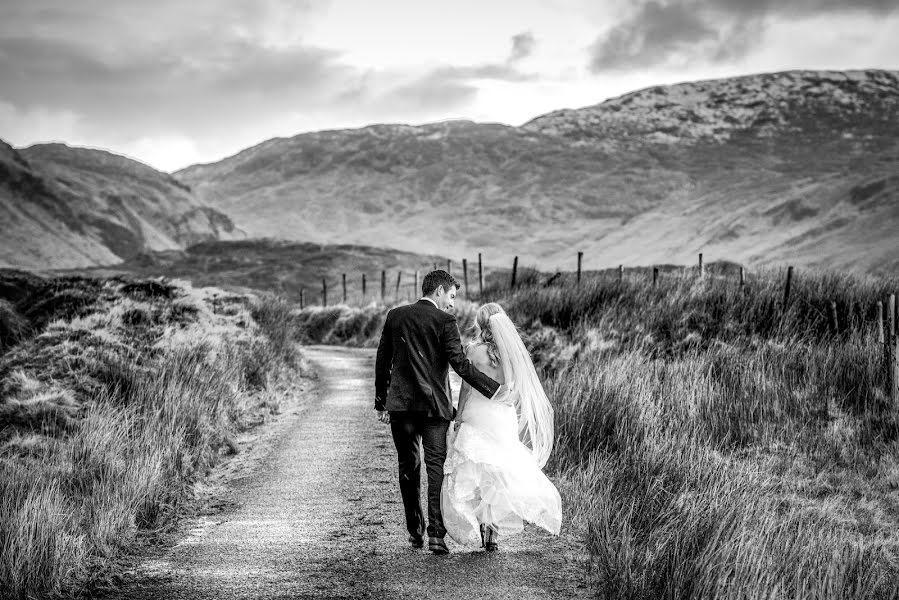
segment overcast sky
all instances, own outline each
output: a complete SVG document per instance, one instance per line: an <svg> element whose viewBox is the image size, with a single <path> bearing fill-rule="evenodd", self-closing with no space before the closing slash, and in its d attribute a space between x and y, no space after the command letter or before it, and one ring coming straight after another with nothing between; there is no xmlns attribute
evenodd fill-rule
<svg viewBox="0 0 899 600"><path fill-rule="evenodd" d="M322 129L356 127L379 122L421 123L455 117L517 125L548 111L591 104L650 85L789 69L899 68L899 0L484 0L0 0L0 138L16 146L51 140L109 149L166 170L217 160L269 138Z"/></svg>

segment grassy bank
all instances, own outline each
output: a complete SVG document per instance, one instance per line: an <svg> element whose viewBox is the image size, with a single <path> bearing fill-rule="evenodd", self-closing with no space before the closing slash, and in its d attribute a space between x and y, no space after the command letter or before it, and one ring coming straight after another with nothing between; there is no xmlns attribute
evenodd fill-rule
<svg viewBox="0 0 899 600"><path fill-rule="evenodd" d="M342 305L326 307L314 306L292 312L293 326L303 344L320 344L343 345L362 347L377 347L387 312L392 307L373 303L362 307L353 307ZM472 330L477 304L458 299L455 303L455 314L460 329L464 335Z"/></svg>
<svg viewBox="0 0 899 600"><path fill-rule="evenodd" d="M868 340L856 338L835 349L770 344L756 349L705 349L674 358L654 358L641 351L585 355L547 383L555 401L558 444L551 468L566 482L570 515L579 522L595 560L596 587L612 596L630 598L689 597L896 598L899 508L898 423L896 410L885 402L877 380L864 366L873 351Z"/></svg>
<svg viewBox="0 0 899 600"><path fill-rule="evenodd" d="M289 336L287 305L275 301L147 280L69 278L41 279L24 272L0 273L0 332L3 340L0 375L0 597L12 599L80 595L114 581L123 554L173 526L192 497L193 487L216 463L237 450L231 437L259 422L259 416L277 411L279 389L303 370L302 360Z"/></svg>
<svg viewBox="0 0 899 600"><path fill-rule="evenodd" d="M788 302L784 304L784 271L753 273L741 289L733 272L712 268L709 276L699 281L690 270L666 269L653 288L650 271L630 272L619 283L617 273L589 274L578 288L569 273L548 284L543 274L523 270L514 294L504 281L493 281L484 294L502 304L522 330L556 410L556 447L548 468L560 484L568 516L582 534L592 555L592 583L601 598L899 598L899 407L892 406L885 393L882 349L874 337L874 304L899 288L899 279L859 278L837 273L796 273ZM366 318L376 343L383 312L370 308ZM340 309L343 324L355 323L354 310ZM346 326L340 338L352 343L355 334ZM305 332L309 340L335 327ZM836 306L836 328L831 317L831 302Z"/></svg>

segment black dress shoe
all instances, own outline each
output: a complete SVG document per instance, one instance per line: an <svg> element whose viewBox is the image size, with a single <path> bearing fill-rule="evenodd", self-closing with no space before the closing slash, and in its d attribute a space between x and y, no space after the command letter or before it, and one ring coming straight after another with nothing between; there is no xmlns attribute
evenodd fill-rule
<svg viewBox="0 0 899 600"><path fill-rule="evenodd" d="M433 537L429 537L429 549L432 553L437 554L448 554L449 550L444 541L443 538Z"/></svg>
<svg viewBox="0 0 899 600"><path fill-rule="evenodd" d="M424 543L423 538L424 537L416 536L410 534L408 540L410 544L411 544L413 548L423 548Z"/></svg>

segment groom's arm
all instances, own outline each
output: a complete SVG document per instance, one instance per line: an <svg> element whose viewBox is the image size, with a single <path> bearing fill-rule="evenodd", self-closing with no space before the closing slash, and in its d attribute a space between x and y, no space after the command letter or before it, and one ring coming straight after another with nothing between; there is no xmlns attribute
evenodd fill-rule
<svg viewBox="0 0 899 600"><path fill-rule="evenodd" d="M442 334L441 345L450 365L457 374L473 388L488 398L492 398L499 388L500 384L476 368L466 357L463 351L460 335L456 319L451 314L449 319L445 322Z"/></svg>
<svg viewBox="0 0 899 600"><path fill-rule="evenodd" d="M375 384L376 390L375 409L379 411L385 410L388 389L390 382L390 372L392 365L393 350L392 341L392 333L390 327L390 322L391 310L387 315L380 339L376 357L375 371Z"/></svg>

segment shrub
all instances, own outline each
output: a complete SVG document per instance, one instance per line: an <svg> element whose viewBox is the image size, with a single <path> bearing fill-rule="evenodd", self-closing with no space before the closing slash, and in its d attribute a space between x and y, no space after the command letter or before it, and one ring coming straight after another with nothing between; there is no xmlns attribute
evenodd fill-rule
<svg viewBox="0 0 899 600"><path fill-rule="evenodd" d="M30 324L24 317L17 312L13 304L4 299L0 299L0 353L17 344L30 334Z"/></svg>
<svg viewBox="0 0 899 600"><path fill-rule="evenodd" d="M348 345L366 347L376 347L380 339L387 313L391 307L373 304L361 307L353 307L342 305L327 307L313 306L294 312L294 323L300 341L305 344L325 344ZM462 336L471 335L477 305L463 300L456 300L455 315Z"/></svg>
<svg viewBox="0 0 899 600"><path fill-rule="evenodd" d="M171 299L176 297L178 288L174 285L163 281L149 280L144 280L127 283L121 286L119 291L126 296L138 300L158 298L165 299Z"/></svg>
<svg viewBox="0 0 899 600"><path fill-rule="evenodd" d="M297 328L291 313L292 306L284 299L273 296L263 296L250 305L250 314L268 339L269 348L275 356L284 357L293 362L296 358L296 350Z"/></svg>
<svg viewBox="0 0 899 600"><path fill-rule="evenodd" d="M151 325L154 321L153 317L144 309L139 307L135 307L123 311L121 317L123 325L130 327L136 327Z"/></svg>

